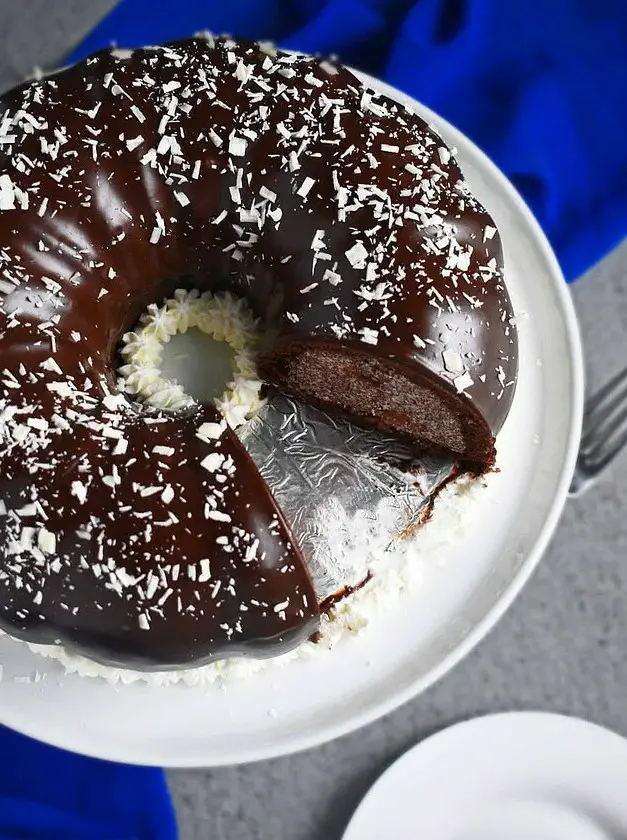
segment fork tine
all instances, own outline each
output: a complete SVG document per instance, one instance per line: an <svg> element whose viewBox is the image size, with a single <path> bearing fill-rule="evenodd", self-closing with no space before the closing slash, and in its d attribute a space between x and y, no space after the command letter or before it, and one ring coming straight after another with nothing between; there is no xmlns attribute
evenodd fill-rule
<svg viewBox="0 0 627 840"><path fill-rule="evenodd" d="M579 451L581 455L587 456L592 452L601 448L617 433L624 424L627 416L627 393L625 393L622 400L617 400L608 413L596 419L592 424L585 427L581 438Z"/></svg>
<svg viewBox="0 0 627 840"><path fill-rule="evenodd" d="M624 424L627 410L627 391L615 399L609 410L584 426L580 444L580 453L585 456L592 451L599 448L611 438Z"/></svg>
<svg viewBox="0 0 627 840"><path fill-rule="evenodd" d="M608 439L601 441L595 457L594 452L589 455L584 455L587 468L591 474L596 475L602 472L620 452L627 444L627 424L625 424L627 417L627 412L622 419L623 424L622 429L614 434Z"/></svg>
<svg viewBox="0 0 627 840"><path fill-rule="evenodd" d="M627 367L621 370L592 396L591 402L594 406L593 411L596 411L596 407L602 407L604 400L610 396L623 384L627 384Z"/></svg>
<svg viewBox="0 0 627 840"><path fill-rule="evenodd" d="M617 402L609 413L587 429L582 435L579 451L580 455L589 460L595 457L595 453L599 453L606 447L611 445L614 438L621 433L622 429L627 425L627 393L622 400Z"/></svg>
<svg viewBox="0 0 627 840"><path fill-rule="evenodd" d="M581 449L585 450L590 446L591 438L598 438L603 426L611 423L612 426L616 425L615 415L623 405L627 404L627 368L621 371L592 397L589 402L584 415Z"/></svg>
<svg viewBox="0 0 627 840"><path fill-rule="evenodd" d="M627 394L625 394L622 403L614 408L610 419L605 420L597 433L588 437L587 446L580 445L580 455L590 467L595 468L602 461L605 465L608 461L607 454L611 452L613 458L625 444L624 439L627 435Z"/></svg>

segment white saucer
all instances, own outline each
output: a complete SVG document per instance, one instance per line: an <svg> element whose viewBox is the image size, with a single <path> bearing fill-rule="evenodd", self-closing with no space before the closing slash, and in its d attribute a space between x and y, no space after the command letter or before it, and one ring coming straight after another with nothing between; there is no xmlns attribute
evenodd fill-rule
<svg viewBox="0 0 627 840"><path fill-rule="evenodd" d="M431 738L409 751L380 778L360 805L345 834L344 840L380 840L386 836L395 840L569 840L625 840L627 836L627 740L607 730L583 720L542 713L509 713L480 718L455 726Z"/></svg>

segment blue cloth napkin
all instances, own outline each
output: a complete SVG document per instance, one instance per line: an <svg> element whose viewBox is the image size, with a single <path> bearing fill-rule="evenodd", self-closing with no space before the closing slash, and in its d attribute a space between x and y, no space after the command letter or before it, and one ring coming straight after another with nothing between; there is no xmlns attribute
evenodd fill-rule
<svg viewBox="0 0 627 840"><path fill-rule="evenodd" d="M175 840L177 835L173 811L162 770L115 764L69 753L27 738L0 726L0 840L119 840Z"/></svg>
<svg viewBox="0 0 627 840"><path fill-rule="evenodd" d="M416 0L160 0L122 0L70 58L80 58L113 42L127 47L160 43L203 30L274 41L288 48L338 55L341 60L383 79L434 109L475 141L515 183L535 213L557 253L567 279L574 279L619 242L627 233L627 0Z"/></svg>

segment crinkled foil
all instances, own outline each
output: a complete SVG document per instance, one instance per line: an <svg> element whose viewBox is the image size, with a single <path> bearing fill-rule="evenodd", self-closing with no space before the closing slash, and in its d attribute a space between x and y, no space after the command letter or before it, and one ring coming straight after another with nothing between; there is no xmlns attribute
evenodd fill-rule
<svg viewBox="0 0 627 840"><path fill-rule="evenodd" d="M360 428L346 421L332 418L321 411L281 396L271 400L256 417L237 432L278 502L305 556L320 602L364 581L369 571L371 554L394 550L400 540L420 524L434 495L455 469L452 462L430 456L413 462L407 449L388 435Z"/></svg>

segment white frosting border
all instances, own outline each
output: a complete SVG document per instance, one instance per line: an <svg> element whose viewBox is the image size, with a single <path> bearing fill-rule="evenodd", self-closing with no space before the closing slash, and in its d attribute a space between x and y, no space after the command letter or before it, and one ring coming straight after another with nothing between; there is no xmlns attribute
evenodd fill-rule
<svg viewBox="0 0 627 840"><path fill-rule="evenodd" d="M196 328L218 341L225 341L234 351L234 378L227 383L225 393L214 403L231 428L236 428L258 413L264 402L260 396L262 383L257 376L255 362L261 338L258 322L245 302L227 292L215 294L180 289L161 305L151 304L135 329L123 336L121 354L126 363L118 369L121 390L147 404L160 409L178 410L194 406L195 400L185 393L178 381L164 378L161 371L164 344L168 343L174 335Z"/></svg>

